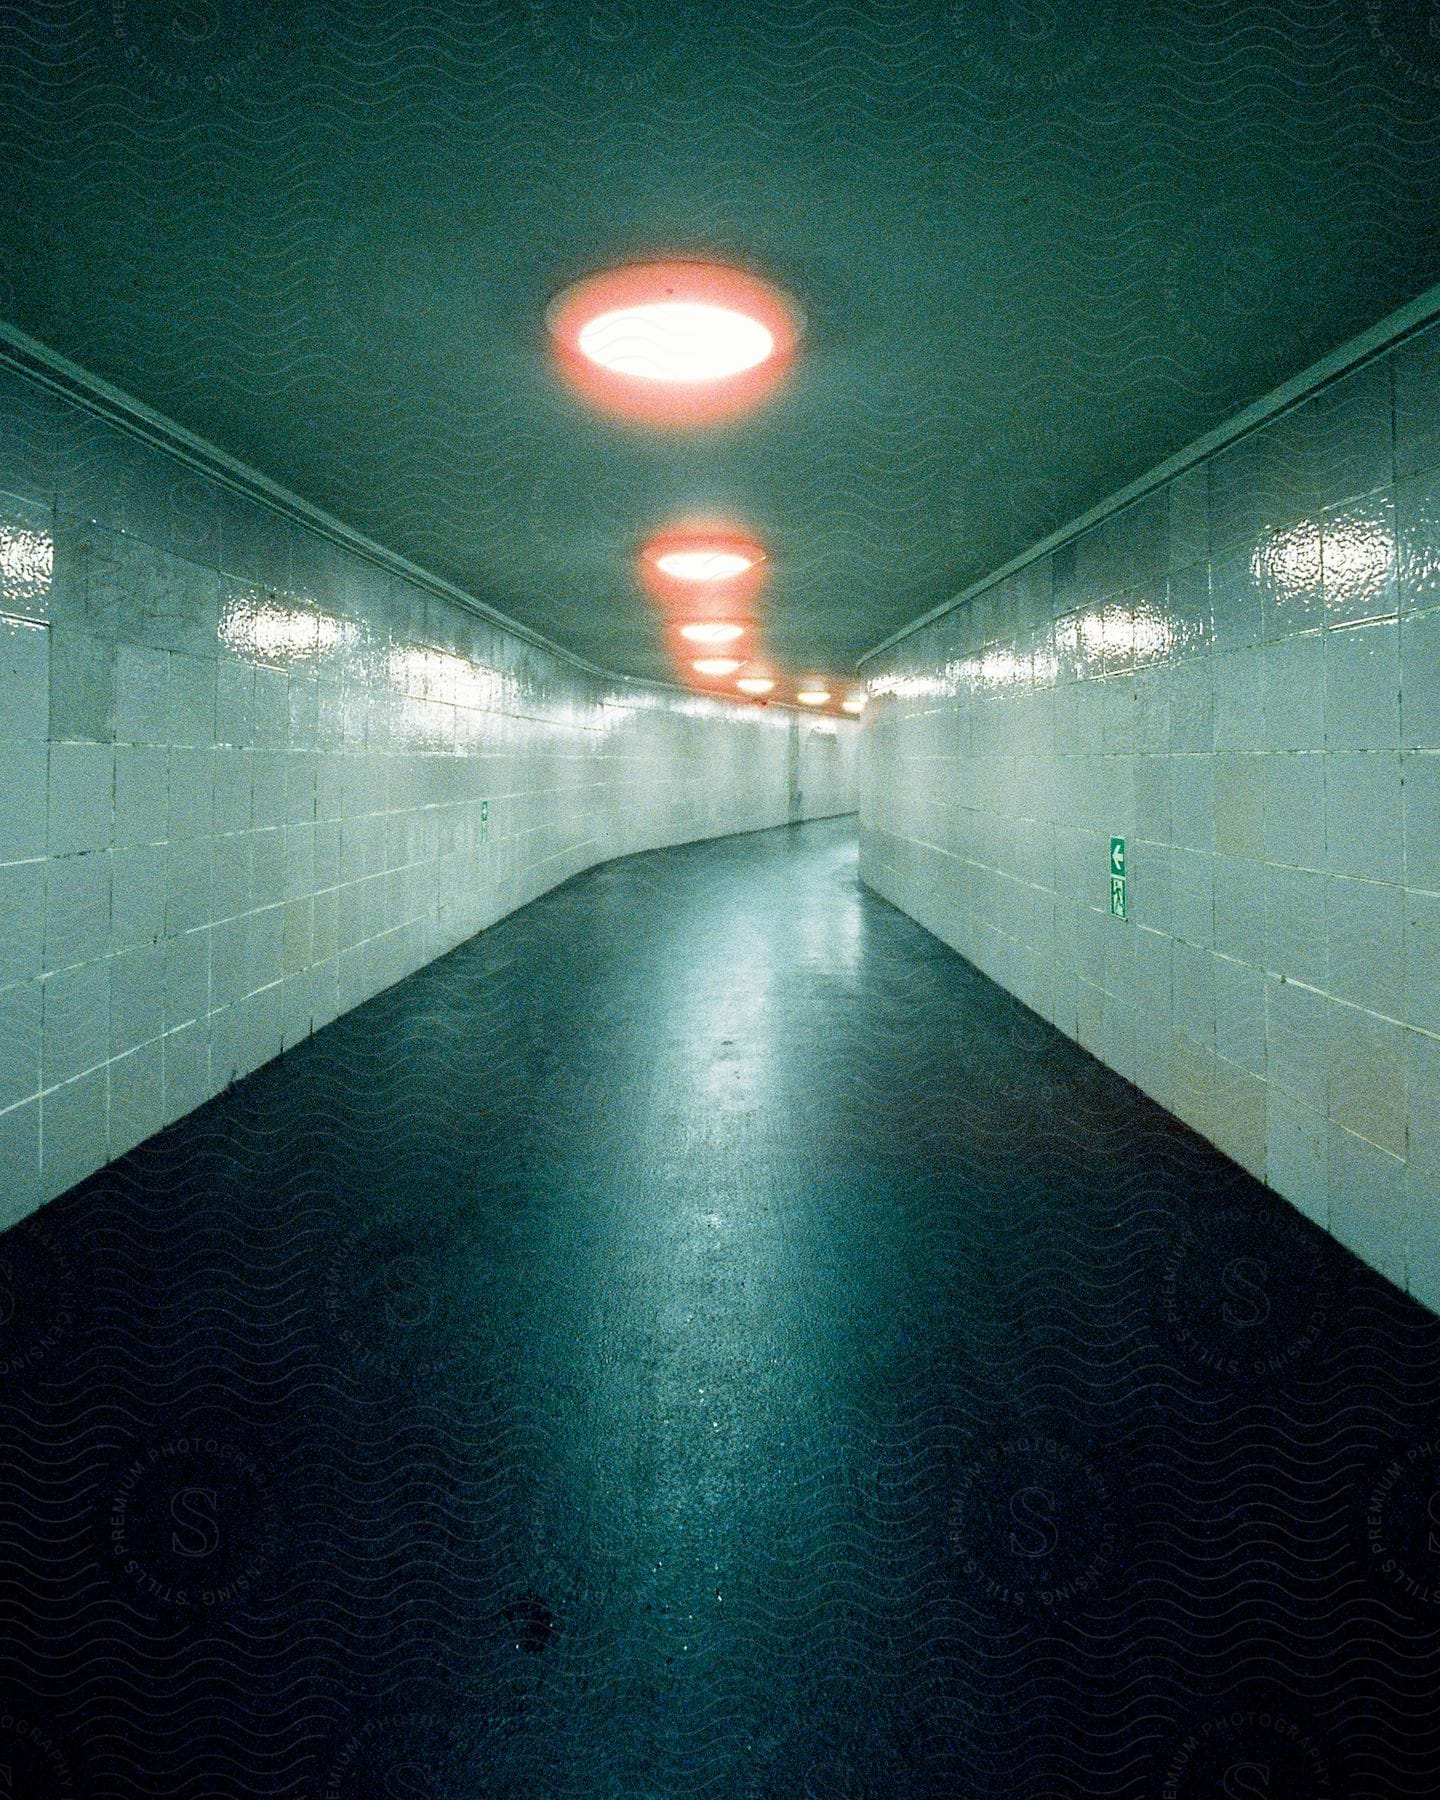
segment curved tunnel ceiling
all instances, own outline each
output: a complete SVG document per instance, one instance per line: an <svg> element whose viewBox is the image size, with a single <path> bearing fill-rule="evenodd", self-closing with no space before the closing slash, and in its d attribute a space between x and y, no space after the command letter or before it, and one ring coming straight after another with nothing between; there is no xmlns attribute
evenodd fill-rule
<svg viewBox="0 0 1440 1800"><path fill-rule="evenodd" d="M635 566L639 547L675 518L703 512L735 520L767 547L764 643L779 666L844 673L867 646L965 586L1440 278L1440 39L1410 0L1285 0L1273 5L1096 3L681 6L601 4L256 5L254 0L99 0L0 13L0 315L388 545L608 668L664 677L673 667ZM565 284L598 269L657 256L707 259L755 271L799 299L807 329L789 381L762 408L717 430L662 437L584 409L547 363L545 310Z"/></svg>

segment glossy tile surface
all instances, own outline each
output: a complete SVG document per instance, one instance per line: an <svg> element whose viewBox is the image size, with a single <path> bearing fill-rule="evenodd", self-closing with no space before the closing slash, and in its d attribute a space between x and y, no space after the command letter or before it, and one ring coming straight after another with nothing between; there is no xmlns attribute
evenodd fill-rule
<svg viewBox="0 0 1440 1800"><path fill-rule="evenodd" d="M857 882L850 825L838 821L646 854L579 876L351 1013L0 1238L5 1484L0 1499L0 1657L5 1761L28 1796L633 1796L1185 1796L1420 1796L1440 1779L1433 1692L1440 1670L1431 1529L1440 1325L1291 1208Z"/></svg>
<svg viewBox="0 0 1440 1800"><path fill-rule="evenodd" d="M872 885L1432 1307L1440 1308L1440 1174L1435 1128L1440 1092L1433 921L1440 880L1440 329L1431 327L908 638L866 667L873 698L863 732L862 873ZM1113 836L1128 841L1127 917L1111 916L1108 857Z"/></svg>
<svg viewBox="0 0 1440 1800"><path fill-rule="evenodd" d="M595 676L355 553L3 370L0 374L0 430L17 493L0 493L0 1003L0 1225L19 1217L336 1016L580 869L633 850L851 809L854 727Z"/></svg>

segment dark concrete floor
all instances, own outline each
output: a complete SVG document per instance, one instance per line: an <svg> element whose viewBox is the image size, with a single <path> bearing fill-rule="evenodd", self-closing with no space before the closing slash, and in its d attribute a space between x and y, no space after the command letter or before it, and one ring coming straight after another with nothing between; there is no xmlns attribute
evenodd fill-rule
<svg viewBox="0 0 1440 1800"><path fill-rule="evenodd" d="M849 821L642 855L582 876L351 1015L0 1239L4 1478L0 1499L0 1766L18 1800L55 1796L577 1796L1395 1796L1440 1792L1439 1324L858 882Z"/></svg>

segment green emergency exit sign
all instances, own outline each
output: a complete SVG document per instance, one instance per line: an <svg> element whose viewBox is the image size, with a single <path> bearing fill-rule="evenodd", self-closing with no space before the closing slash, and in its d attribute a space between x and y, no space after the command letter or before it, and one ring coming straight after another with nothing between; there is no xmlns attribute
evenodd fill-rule
<svg viewBox="0 0 1440 1800"><path fill-rule="evenodd" d="M486 798L480 802L479 836L481 842L488 841L489 802Z"/></svg>
<svg viewBox="0 0 1440 1800"><path fill-rule="evenodd" d="M1124 837L1110 837L1109 877L1110 881L1110 911L1113 916L1123 919L1127 916L1126 899L1126 843Z"/></svg>

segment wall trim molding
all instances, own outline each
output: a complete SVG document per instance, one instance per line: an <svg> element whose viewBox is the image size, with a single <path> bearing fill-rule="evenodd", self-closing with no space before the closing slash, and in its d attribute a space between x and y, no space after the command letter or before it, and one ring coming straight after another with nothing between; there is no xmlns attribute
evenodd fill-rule
<svg viewBox="0 0 1440 1800"><path fill-rule="evenodd" d="M928 610L864 652L856 662L857 672L869 661L1013 575L1252 432L1301 404L1321 389L1389 351L1440 318L1440 287L1439 283L1349 340L1083 513L949 599Z"/></svg>
<svg viewBox="0 0 1440 1800"><path fill-rule="evenodd" d="M628 688L715 702L721 706L758 711L753 702L686 688L678 683L626 675L596 665L446 580L392 551L260 472L4 320L0 320L0 364L219 484L265 506L332 543L535 646L599 680ZM806 710L777 701L778 709L804 716Z"/></svg>

